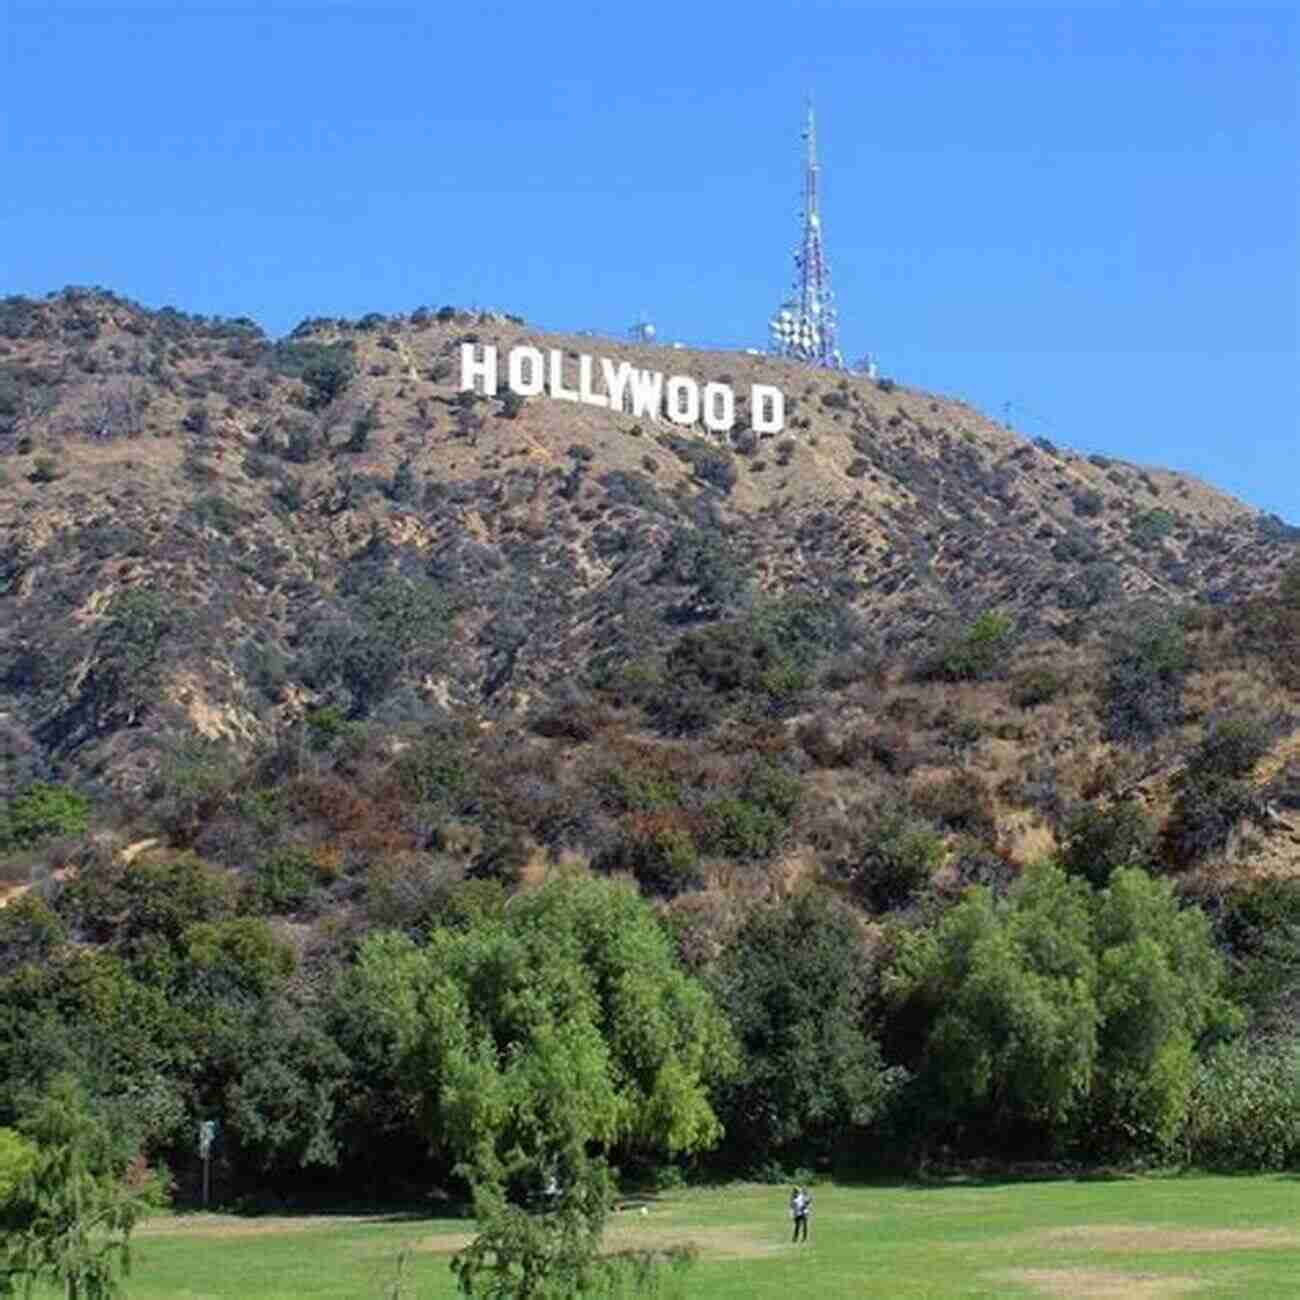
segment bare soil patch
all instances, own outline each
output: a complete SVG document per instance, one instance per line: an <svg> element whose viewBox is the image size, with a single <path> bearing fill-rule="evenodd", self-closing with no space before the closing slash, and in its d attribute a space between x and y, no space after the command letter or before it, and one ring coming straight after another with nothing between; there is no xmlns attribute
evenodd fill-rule
<svg viewBox="0 0 1300 1300"><path fill-rule="evenodd" d="M1074 1227L1048 1230L1031 1234L1025 1244L1052 1247L1081 1247L1113 1252L1168 1251L1216 1251L1300 1247L1300 1232L1286 1228L1226 1229L1193 1229L1155 1225L1080 1225Z"/></svg>

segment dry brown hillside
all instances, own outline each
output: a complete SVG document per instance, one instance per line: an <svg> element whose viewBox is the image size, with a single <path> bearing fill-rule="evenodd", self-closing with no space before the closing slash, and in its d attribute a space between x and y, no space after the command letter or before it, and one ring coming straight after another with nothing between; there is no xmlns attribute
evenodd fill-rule
<svg viewBox="0 0 1300 1300"><path fill-rule="evenodd" d="M777 711L790 732L817 724L866 746L856 757L808 760L829 808L862 797L878 778L935 805L954 773L968 775L991 795L998 851L1018 862L1052 848L1061 810L1073 800L1137 793L1163 818L1178 800L1178 769L1215 719L1241 709L1271 720L1276 745L1253 779L1261 789L1294 769L1294 686L1253 654L1223 610L1276 591L1298 531L1186 475L1033 444L958 402L860 377L817 373L763 356L656 348L535 332L520 320L423 309L401 317L305 322L287 340L269 341L254 324L147 310L104 291L72 291L0 302L0 788L46 773L79 774L115 788L137 789L187 734L223 740L245 754L320 709L394 725L468 711L487 722L535 713L557 692L594 689L654 722L645 697L681 635L730 624L767 600L799 593L833 603L852 626L840 648L879 656L876 669L827 677ZM789 398L785 431L756 437L743 418L727 437L547 399L470 399L459 394L459 347L463 341L564 349L573 384L580 351L734 386L775 383ZM1198 611L1183 713L1139 746L1111 735L1097 697L1111 633L1141 599ZM991 610L1010 628L997 670L917 681L915 665ZM1281 869L1300 852L1295 812L1235 839L1226 850ZM918 760L895 771L862 737L908 735ZM1033 704L1016 703L1016 688L1037 667L1064 683ZM641 695L618 676L642 671Z"/></svg>

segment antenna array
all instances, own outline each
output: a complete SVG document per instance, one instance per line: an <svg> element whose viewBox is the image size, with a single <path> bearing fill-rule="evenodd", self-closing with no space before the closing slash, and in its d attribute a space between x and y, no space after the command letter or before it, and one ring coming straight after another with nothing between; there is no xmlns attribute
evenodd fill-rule
<svg viewBox="0 0 1300 1300"><path fill-rule="evenodd" d="M791 296L782 304L769 322L772 350L777 354L826 368L843 369L843 361L837 346L837 320L829 268L823 249L818 187L819 171L816 155L815 121L810 97L806 106L803 176L804 186L801 241L794 254L796 272Z"/></svg>

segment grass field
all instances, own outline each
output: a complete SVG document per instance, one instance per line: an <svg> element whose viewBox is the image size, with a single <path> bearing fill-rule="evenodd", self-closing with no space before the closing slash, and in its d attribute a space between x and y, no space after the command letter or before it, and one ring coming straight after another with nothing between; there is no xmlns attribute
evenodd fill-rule
<svg viewBox="0 0 1300 1300"><path fill-rule="evenodd" d="M616 1214L606 1238L610 1248L694 1241L701 1255L688 1276L687 1295L705 1300L802 1297L1112 1297L1116 1300L1158 1300L1171 1296L1290 1298L1300 1295L1300 1178L1278 1176L1247 1178L1160 1178L1106 1181L1012 1182L927 1187L817 1186L809 1244L791 1245L785 1188L750 1185L669 1193L648 1202L648 1212ZM405 1295L423 1300L456 1294L446 1260L468 1238L469 1221L379 1215L246 1218L212 1214L151 1220L136 1231L129 1300L381 1300L402 1246L411 1246Z"/></svg>

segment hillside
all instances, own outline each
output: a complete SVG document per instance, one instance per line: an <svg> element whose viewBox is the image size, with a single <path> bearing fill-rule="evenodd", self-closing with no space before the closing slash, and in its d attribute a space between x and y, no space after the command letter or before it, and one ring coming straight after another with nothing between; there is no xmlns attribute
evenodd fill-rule
<svg viewBox="0 0 1300 1300"><path fill-rule="evenodd" d="M218 1197L252 1206L465 1192L456 1146L473 1127L429 1128L440 1097L516 1097L531 1118L544 1074L566 1118L594 1061L644 1114L610 1149L623 1170L671 1187L687 1170L807 1181L801 1170L969 1159L1164 1160L1233 1169L1295 1167L1300 1158L1294 1035L1300 988L1300 573L1295 531L1185 477L1031 445L958 404L860 378L810 374L760 357L609 347L609 353L706 381L777 384L792 402L786 431L761 439L742 420L726 441L551 399L472 398L456 391L464 340L601 354L604 345L442 310L351 323L312 321L275 343L251 325L146 311L100 291L0 306L0 1136L41 1089L84 1088L103 1124L199 1193L195 1122L219 1115ZM550 1153L523 1162L511 1194L526 1204Z"/></svg>
<svg viewBox="0 0 1300 1300"><path fill-rule="evenodd" d="M306 717L414 728L465 719L504 725L589 699L664 742L707 732L749 688L689 658L764 656L770 648L735 630L767 601L810 599L834 624L819 644L840 666L763 705L790 732L808 725L904 736L915 757L900 766L831 762L814 778L831 802L859 799L878 778L915 788L972 773L990 792L993 842L1015 862L1051 847L1067 805L1136 782L1162 817L1176 799L1179 765L1208 722L1233 707L1268 717L1277 737L1272 770L1287 773L1294 689L1282 657L1258 659L1224 610L1278 589L1297 531L1185 475L1033 444L958 402L859 377L818 374L766 357L652 348L532 332L522 321L423 309L405 317L308 321L277 343L252 324L149 311L106 292L72 291L0 303L0 705L5 756L0 788L51 774L138 796L193 735L225 743L242 759L273 746ZM462 341L565 349L573 375L579 350L731 384L776 383L788 397L786 431L757 437L742 420L726 439L540 397L517 403L459 395L459 347ZM1094 698L1109 643L1146 602L1196 612L1200 650L1187 684L1185 712L1134 738L1120 736ZM984 614L1003 621L993 662L973 672L915 672ZM1038 669L1056 682L1038 707L1018 707L1006 681ZM729 704L713 719L672 680L685 668ZM1274 837L1249 852L1290 862L1298 851Z"/></svg>

